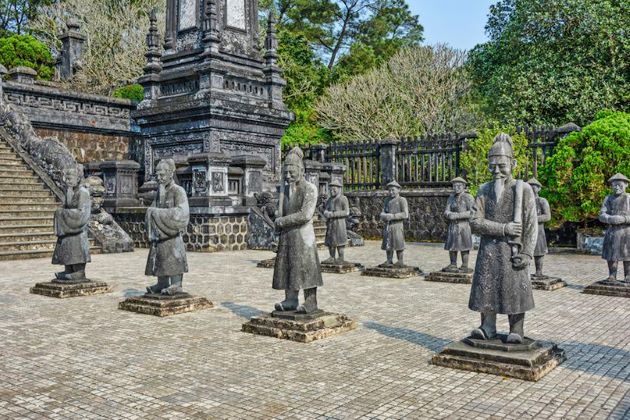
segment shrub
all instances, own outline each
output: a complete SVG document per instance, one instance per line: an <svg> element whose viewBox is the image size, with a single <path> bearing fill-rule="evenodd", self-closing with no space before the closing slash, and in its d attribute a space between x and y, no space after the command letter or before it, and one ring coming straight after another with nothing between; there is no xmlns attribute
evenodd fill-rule
<svg viewBox="0 0 630 420"><path fill-rule="evenodd" d="M144 98L144 90L142 86L138 84L132 84L130 85L123 86L114 90L112 94L113 97L120 98L129 99L137 101L142 101Z"/></svg>
<svg viewBox="0 0 630 420"><path fill-rule="evenodd" d="M49 80L54 76L54 61L48 48L42 43L30 35L12 35L12 36L0 38L0 63L8 69L19 66L25 66L34 69L38 74L38 79Z"/></svg>

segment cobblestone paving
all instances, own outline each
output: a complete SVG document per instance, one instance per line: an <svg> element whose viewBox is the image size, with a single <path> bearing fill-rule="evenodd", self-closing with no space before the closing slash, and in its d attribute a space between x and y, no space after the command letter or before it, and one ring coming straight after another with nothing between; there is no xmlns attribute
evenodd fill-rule
<svg viewBox="0 0 630 420"><path fill-rule="evenodd" d="M117 303L126 296L139 293L150 281L143 275L146 249L132 254L95 255L87 273L94 279L108 282L115 289L112 294L60 300L27 293L34 282L49 281L54 268L47 260L0 262L0 418L123 418L307 418L330 419L355 418L630 418L630 299L580 294L582 287L605 276L605 261L595 256L553 254L546 257L546 273L564 278L570 286L553 292L534 291L537 308L525 319L528 336L556 341L566 351L568 360L537 383L449 369L428 364L431 356L449 342L463 338L478 322L478 315L467 309L469 286L426 282L417 278L399 280L363 277L356 273L342 275L324 274L325 286L319 290L320 306L329 311L343 312L360 321L358 330L317 342L304 344L239 332L242 323L253 315L269 310L282 294L271 289L272 270L255 268L256 261L273 256L272 252L248 251L189 255L190 271L183 283L190 292L208 297L216 308L162 319L118 310ZM447 264L447 254L438 246L409 244L405 261L430 272ZM384 256L377 242L368 242L366 247L348 249L347 259L369 265L380 263ZM501 316L500 328L507 329L507 320Z"/></svg>

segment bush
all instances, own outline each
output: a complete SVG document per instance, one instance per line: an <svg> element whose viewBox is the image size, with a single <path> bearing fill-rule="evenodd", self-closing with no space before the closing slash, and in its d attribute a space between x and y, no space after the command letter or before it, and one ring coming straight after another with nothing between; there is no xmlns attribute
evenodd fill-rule
<svg viewBox="0 0 630 420"><path fill-rule="evenodd" d="M112 96L118 98L131 99L129 100L142 101L144 98L144 90L142 86L138 84L133 84L124 86L118 88L113 91Z"/></svg>
<svg viewBox="0 0 630 420"><path fill-rule="evenodd" d="M0 38L0 63L8 69L19 66L25 66L34 69L38 74L38 79L49 80L54 76L54 61L48 48L42 43L30 35L12 35L12 36Z"/></svg>
<svg viewBox="0 0 630 420"><path fill-rule="evenodd" d="M613 112L606 110L597 114L597 119L578 132L573 132L557 144L552 155L547 159L541 173L541 182L547 187L542 191L547 198L553 210L554 225L565 221L585 223L597 218L602 203L606 195L611 194L607 181L611 176L618 172L630 176L630 114L623 112Z"/></svg>

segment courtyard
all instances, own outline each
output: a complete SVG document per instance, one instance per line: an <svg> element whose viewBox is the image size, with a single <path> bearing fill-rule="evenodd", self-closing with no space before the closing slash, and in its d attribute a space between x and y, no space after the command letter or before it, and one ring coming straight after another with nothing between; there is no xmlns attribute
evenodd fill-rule
<svg viewBox="0 0 630 420"><path fill-rule="evenodd" d="M0 418L123 418L325 418L628 418L630 412L630 304L628 299L582 294L581 289L606 275L606 264L598 255L550 254L545 259L545 274L562 277L569 286L552 292L534 290L536 309L526 315L526 335L556 342L566 351L567 360L537 383L434 366L428 361L449 342L463 338L478 322L478 315L467 308L469 285L426 282L419 277L401 280L365 277L358 274L324 274L324 285L319 294L320 308L345 313L360 323L355 331L307 344L242 333L239 328L252 316L270 310L283 294L270 288L273 270L256 268L257 261L273 256L273 252L251 251L188 254L190 271L184 278L184 289L213 301L214 309L162 318L118 310L117 305L124 297L142 293L153 279L143 276L147 250L141 249L132 253L94 255L87 271L89 278L106 282L114 288L111 294L59 300L28 293L36 282L49 281L56 268L46 259L0 262L0 299L2 310L0 321ZM442 268L449 259L440 244L407 244L406 262L428 272ZM367 241L366 246L347 249L347 259L370 266L380 263L384 257L378 241ZM508 328L505 315L498 319L501 329Z"/></svg>

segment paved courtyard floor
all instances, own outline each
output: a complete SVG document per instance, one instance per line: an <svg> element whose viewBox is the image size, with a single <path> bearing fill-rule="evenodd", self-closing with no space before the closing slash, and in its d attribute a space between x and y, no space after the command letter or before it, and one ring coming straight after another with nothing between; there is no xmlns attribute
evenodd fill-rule
<svg viewBox="0 0 630 420"><path fill-rule="evenodd" d="M459 340L478 324L478 314L467 309L469 286L427 282L417 278L401 280L363 277L356 273L342 275L324 274L324 285L319 294L320 308L345 313L360 322L357 330L324 340L305 344L239 332L242 324L251 316L270 310L283 293L271 289L272 270L255 268L256 261L273 256L272 252L252 251L189 254L190 273L183 278L186 290L207 297L215 304L215 309L163 318L117 310L117 303L126 296L140 293L152 280L143 275L147 250L132 253L94 256L88 272L90 278L107 282L114 288L111 294L69 299L55 299L27 293L35 282L49 281L55 268L46 260L0 262L0 418L125 418L332 418L630 418L630 299L581 294L584 285L603 278L607 264L598 256L553 254L546 257L546 274L563 277L570 286L553 292L535 291L536 309L526 315L527 336L558 342L569 359L537 383L429 365L431 356L453 340ZM447 254L440 246L409 244L405 261L430 272L447 264ZM347 259L373 266L385 257L378 242L368 242L365 247L347 249ZM500 316L500 328L507 329L506 316Z"/></svg>

